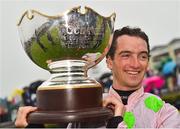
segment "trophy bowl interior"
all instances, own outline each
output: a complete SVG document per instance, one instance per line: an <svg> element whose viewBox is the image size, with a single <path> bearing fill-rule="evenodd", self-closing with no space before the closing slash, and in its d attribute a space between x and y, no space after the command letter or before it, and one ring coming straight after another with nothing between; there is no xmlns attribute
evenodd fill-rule
<svg viewBox="0 0 180 129"><path fill-rule="evenodd" d="M95 64L101 60L105 55L109 46L110 42L109 41L114 29L115 14L113 14L109 17L104 17L100 15L91 9L86 7L86 11L84 14L80 13L80 7L72 9L60 16L48 16L40 13L34 10L29 11L31 12L26 11L22 17L18 25L20 36L21 41L25 51L32 61L40 67L48 70L49 69L47 65L49 61L51 62L61 60L75 59L78 60L86 60L89 65Z"/></svg>

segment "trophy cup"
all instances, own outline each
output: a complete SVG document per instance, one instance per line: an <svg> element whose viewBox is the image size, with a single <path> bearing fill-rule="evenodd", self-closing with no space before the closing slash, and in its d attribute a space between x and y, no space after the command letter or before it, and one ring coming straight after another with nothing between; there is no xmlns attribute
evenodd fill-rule
<svg viewBox="0 0 180 129"><path fill-rule="evenodd" d="M18 24L18 29L23 47L30 59L36 64L42 68L49 71L51 74L50 78L37 88L37 103L38 111L31 113L28 117L28 121L31 123L52 123L73 122L107 120L114 114L108 109L102 107L102 86L96 81L87 76L87 70L101 61L108 51L111 44L111 39L114 27L115 17L115 13L108 17L104 17L100 15L92 9L88 7L84 7L84 12L81 11L81 7L79 6L67 11L61 15L51 16L46 15L34 10L27 10L22 16Z"/></svg>

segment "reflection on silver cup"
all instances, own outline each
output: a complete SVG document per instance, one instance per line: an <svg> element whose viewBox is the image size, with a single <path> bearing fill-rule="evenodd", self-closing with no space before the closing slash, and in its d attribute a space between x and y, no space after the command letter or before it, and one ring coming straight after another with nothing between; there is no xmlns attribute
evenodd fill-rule
<svg viewBox="0 0 180 129"><path fill-rule="evenodd" d="M20 36L21 41L25 51L32 61L40 67L50 71L51 75L50 79L46 81L38 88L37 95L37 105L39 110L46 111L64 111L65 109L69 112L70 111L74 111L85 108L92 108L101 107L102 101L102 89L101 85L94 80L87 77L87 70L101 61L107 52L111 44L111 36L113 32L115 19L115 13L108 17L104 17L100 15L89 7L85 7L85 13L81 13L80 7L76 7L66 12L61 15L54 16L50 16L46 15L34 10L26 11L22 16L18 24L18 28ZM66 102L71 101L72 105L65 103L63 105L57 104L61 102Z"/></svg>
<svg viewBox="0 0 180 129"><path fill-rule="evenodd" d="M55 16L48 16L34 10L26 11L21 18L18 24L19 31L21 40L24 48L26 52L33 62L43 68L48 69L47 65L47 61L49 60L53 61L71 59L75 59L82 60L81 56L82 57L88 53L95 53L99 52L99 53L103 54L104 50L108 45L110 37L113 31L114 27L115 14L113 14L109 17L104 17L100 15L91 9L85 6L85 12L83 15L80 11L80 7L72 9L61 15Z"/></svg>

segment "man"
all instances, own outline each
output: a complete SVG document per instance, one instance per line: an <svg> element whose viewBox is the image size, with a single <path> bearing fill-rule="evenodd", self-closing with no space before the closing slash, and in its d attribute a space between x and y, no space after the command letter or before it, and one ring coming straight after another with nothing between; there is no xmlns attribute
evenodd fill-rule
<svg viewBox="0 0 180 129"><path fill-rule="evenodd" d="M106 128L117 128L115 127L122 128L169 128L167 127L175 128L180 127L180 115L176 108L164 102L158 97L152 94L144 93L144 90L141 84L147 69L148 65L150 52L149 41L147 36L141 29L137 28L124 27L120 30L117 30L114 32L112 44L110 49L107 55L107 65L109 69L111 69L113 76L113 83L108 95L103 102L103 106L109 107L109 108L113 109L114 113L114 117L108 121ZM17 118L15 123L17 127L24 127L28 125L26 121L26 117L29 112L37 110L33 107L25 107L20 109L18 112Z"/></svg>
<svg viewBox="0 0 180 129"><path fill-rule="evenodd" d="M145 93L141 83L147 70L149 60L150 50L148 36L138 28L133 28L125 27L120 30L116 30L114 34L113 41L110 50L107 55L107 65L109 69L111 69L113 76L113 84L109 91L109 95L104 102L104 107L110 104L114 106L109 106L114 109L116 117L113 117L108 123L108 127L129 128L176 128L180 127L180 115L176 108L164 102L158 97L152 94Z"/></svg>

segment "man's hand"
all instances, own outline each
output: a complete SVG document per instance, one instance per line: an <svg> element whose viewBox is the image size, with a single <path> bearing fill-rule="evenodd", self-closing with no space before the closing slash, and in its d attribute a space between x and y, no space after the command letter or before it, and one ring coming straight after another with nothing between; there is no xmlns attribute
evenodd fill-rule
<svg viewBox="0 0 180 129"><path fill-rule="evenodd" d="M18 127L22 127L22 128L27 126L28 125L27 120L27 116L29 113L37 110L37 107L27 106L23 107L20 107L17 113L16 121L15 122L15 126Z"/></svg>
<svg viewBox="0 0 180 129"><path fill-rule="evenodd" d="M122 100L120 100L113 96L109 96L105 97L105 99L103 101L103 106L106 107L111 108L114 112L114 116L123 116L123 115L125 111L125 107L122 102Z"/></svg>

